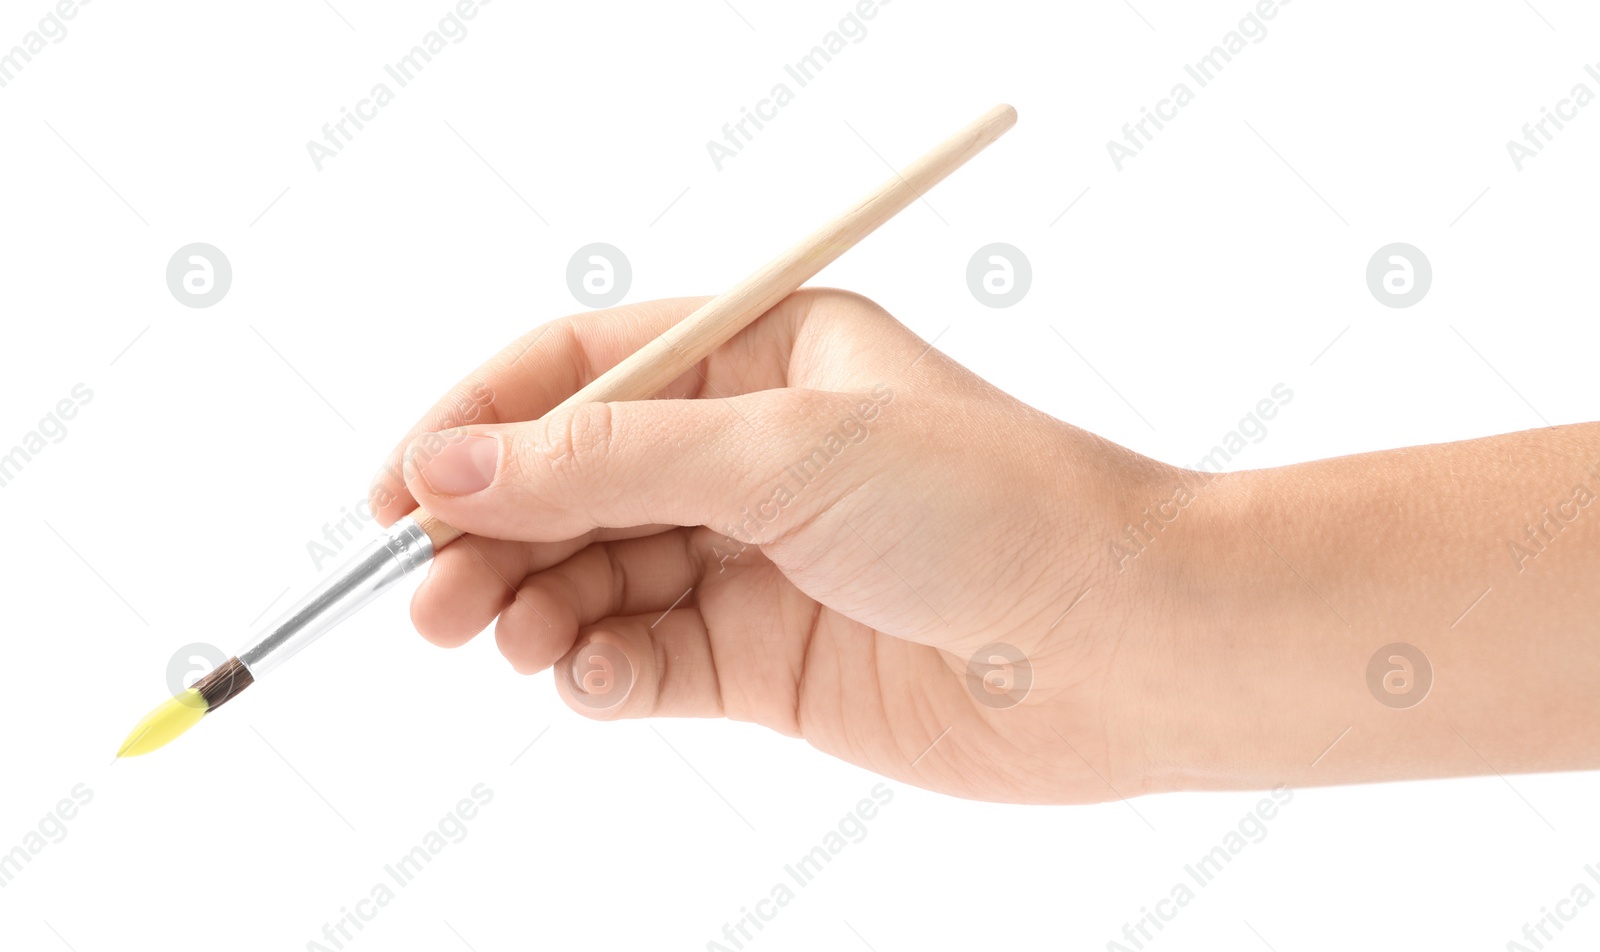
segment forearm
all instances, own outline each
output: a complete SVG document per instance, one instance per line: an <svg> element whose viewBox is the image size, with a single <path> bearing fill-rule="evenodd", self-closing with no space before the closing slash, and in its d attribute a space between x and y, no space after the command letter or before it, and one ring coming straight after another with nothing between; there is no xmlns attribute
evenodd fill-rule
<svg viewBox="0 0 1600 952"><path fill-rule="evenodd" d="M1159 578L1166 610L1126 676L1140 679L1143 696L1156 699L1141 717L1147 739L1145 774L1152 789L1308 784L1600 767L1600 654L1595 637L1600 598L1600 423L1356 456L1217 478L1199 487L1172 545L1152 546L1136 568ZM1416 647L1426 662L1407 676L1406 664L1379 650L1396 642Z"/></svg>

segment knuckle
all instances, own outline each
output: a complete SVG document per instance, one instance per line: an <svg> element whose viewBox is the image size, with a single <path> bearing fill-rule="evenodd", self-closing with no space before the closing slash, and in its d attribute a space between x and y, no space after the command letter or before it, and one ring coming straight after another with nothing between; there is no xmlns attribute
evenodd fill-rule
<svg viewBox="0 0 1600 952"><path fill-rule="evenodd" d="M447 399L443 418L451 428L477 424L490 424L500 422L496 406L497 394L483 379L474 379L459 386Z"/></svg>
<svg viewBox="0 0 1600 952"><path fill-rule="evenodd" d="M567 486L592 480L600 474L610 453L614 434L614 420L611 406L604 403L589 403L557 415L547 423L540 454L548 475L560 485Z"/></svg>
<svg viewBox="0 0 1600 952"><path fill-rule="evenodd" d="M497 394L487 381L487 377L480 372L451 389L421 420L418 429L422 432L438 432L476 424L492 424L501 422L497 406Z"/></svg>
<svg viewBox="0 0 1600 952"><path fill-rule="evenodd" d="M842 329L867 327L885 322L898 323L886 309L877 302L857 292L830 287L804 288L789 298L811 319L820 320L827 326Z"/></svg>
<svg viewBox="0 0 1600 952"><path fill-rule="evenodd" d="M547 321L526 332L506 346L498 356L499 368L503 370L522 364L536 351L543 353L568 349L574 342L574 323L572 317L564 317Z"/></svg>
<svg viewBox="0 0 1600 952"><path fill-rule="evenodd" d="M814 289L815 294L820 298L834 303L852 306L864 312L873 312L877 314L887 314L883 307L874 300L856 291L845 289L827 287Z"/></svg>

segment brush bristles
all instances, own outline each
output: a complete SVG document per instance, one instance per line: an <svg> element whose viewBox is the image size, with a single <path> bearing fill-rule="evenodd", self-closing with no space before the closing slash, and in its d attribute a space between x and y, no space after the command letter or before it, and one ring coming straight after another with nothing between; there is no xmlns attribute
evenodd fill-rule
<svg viewBox="0 0 1600 952"><path fill-rule="evenodd" d="M253 677L249 669L235 657L229 659L211 672L195 682L192 687L200 693L207 703L207 712L213 711L253 684Z"/></svg>

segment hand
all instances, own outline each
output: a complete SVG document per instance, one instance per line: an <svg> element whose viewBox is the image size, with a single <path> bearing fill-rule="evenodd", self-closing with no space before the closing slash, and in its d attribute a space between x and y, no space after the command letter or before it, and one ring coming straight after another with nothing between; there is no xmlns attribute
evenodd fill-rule
<svg viewBox="0 0 1600 952"><path fill-rule="evenodd" d="M373 488L374 510L387 525L419 504L468 535L440 551L411 605L418 632L439 646L461 645L495 619L498 648L519 672L555 666L557 687L572 709L591 717L722 716L759 723L883 775L959 796L1015 802L1095 801L1145 790L1142 762L1118 749L1137 733L1115 671L1122 638L1145 627L1144 607L1163 601L1132 585L1156 573L1121 573L1105 553L1135 501L1166 497L1172 470L1034 411L953 363L868 300L840 291L807 291L794 294L673 384L661 399L546 411L704 302L700 299L658 301L567 318L533 331L461 382L400 442Z"/></svg>

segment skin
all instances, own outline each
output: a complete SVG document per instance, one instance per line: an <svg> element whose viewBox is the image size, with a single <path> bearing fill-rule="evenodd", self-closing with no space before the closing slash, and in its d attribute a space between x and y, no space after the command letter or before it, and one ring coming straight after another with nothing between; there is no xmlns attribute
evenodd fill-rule
<svg viewBox="0 0 1600 952"><path fill-rule="evenodd" d="M1005 802L1079 803L1184 789L1235 789L1600 767L1600 661L1592 621L1600 608L1600 508L1573 502L1575 486L1600 494L1600 426L1568 426L1215 477L1146 458L1021 404L937 352L870 301L842 291L797 292L652 400L547 411L706 300L664 300L566 318L531 332L463 380L400 441L372 487L374 510L387 525L419 504L468 534L439 554L411 604L416 629L436 645L459 646L493 623L500 652L524 674L554 667L556 687L572 709L592 718L721 717L757 722L878 774L956 796ZM1126 529L1163 505L1172 517L1130 558ZM1508 546L1557 504L1536 556L1518 558ZM1402 641L1428 659L1430 674L1378 649ZM803 484L795 471L831 432L835 439Z"/></svg>

